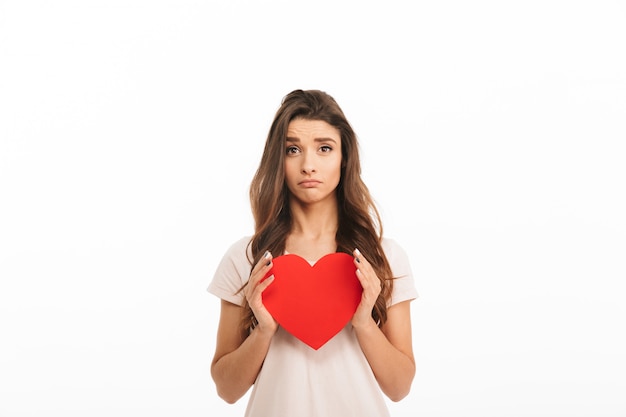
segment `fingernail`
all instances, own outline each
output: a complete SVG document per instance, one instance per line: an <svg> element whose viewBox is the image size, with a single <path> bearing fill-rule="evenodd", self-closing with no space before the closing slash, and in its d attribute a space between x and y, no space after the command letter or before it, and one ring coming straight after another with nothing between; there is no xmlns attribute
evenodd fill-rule
<svg viewBox="0 0 626 417"><path fill-rule="evenodd" d="M271 261L268 261L266 264L266 266L269 266L271 263Z"/></svg>
<svg viewBox="0 0 626 417"><path fill-rule="evenodd" d="M265 252L263 257L267 259L268 257L269 259L270 254L270 253L271 252L267 251Z"/></svg>
<svg viewBox="0 0 626 417"><path fill-rule="evenodd" d="M357 255L361 255L361 253L358 248L355 248L355 250L357 254Z"/></svg>

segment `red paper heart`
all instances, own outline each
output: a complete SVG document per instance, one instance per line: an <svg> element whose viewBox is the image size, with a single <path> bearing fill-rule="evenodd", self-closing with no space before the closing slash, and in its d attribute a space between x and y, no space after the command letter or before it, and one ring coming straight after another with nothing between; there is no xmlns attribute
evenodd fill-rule
<svg viewBox="0 0 626 417"><path fill-rule="evenodd" d="M264 291L262 296L265 307L282 327L303 342L317 350L340 331L353 316L361 300L362 287L356 276L356 268L353 262L353 257L345 253L334 253L322 257L312 267L306 260L295 254L279 256L273 259L273 267L266 276L274 275L274 282Z"/></svg>

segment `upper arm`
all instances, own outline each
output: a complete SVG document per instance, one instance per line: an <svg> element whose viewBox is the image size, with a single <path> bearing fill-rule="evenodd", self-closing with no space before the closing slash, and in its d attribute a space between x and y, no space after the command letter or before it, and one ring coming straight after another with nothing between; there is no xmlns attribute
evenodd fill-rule
<svg viewBox="0 0 626 417"><path fill-rule="evenodd" d="M243 342L245 338L241 330L240 323L242 315L242 307L221 299L220 316L218 327L215 352L212 364L214 365L221 357L237 349Z"/></svg>
<svg viewBox="0 0 626 417"><path fill-rule="evenodd" d="M411 300L407 300L393 305L387 309L387 320L383 325L381 329L391 344L397 349L406 355L414 363L414 357L412 343L412 329L410 307Z"/></svg>

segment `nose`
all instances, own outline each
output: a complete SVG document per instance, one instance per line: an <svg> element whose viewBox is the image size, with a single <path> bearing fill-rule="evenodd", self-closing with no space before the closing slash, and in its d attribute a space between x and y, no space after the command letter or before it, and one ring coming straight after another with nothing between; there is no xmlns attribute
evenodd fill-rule
<svg viewBox="0 0 626 417"><path fill-rule="evenodd" d="M314 156L309 153L310 152L305 152L302 159L302 173L308 175L316 172L314 161Z"/></svg>

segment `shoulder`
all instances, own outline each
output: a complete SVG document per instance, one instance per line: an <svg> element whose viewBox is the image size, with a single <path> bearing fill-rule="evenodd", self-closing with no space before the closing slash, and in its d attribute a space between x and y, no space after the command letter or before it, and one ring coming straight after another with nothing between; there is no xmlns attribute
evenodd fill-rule
<svg viewBox="0 0 626 417"><path fill-rule="evenodd" d="M225 300L239 305L243 304L242 296L239 292L240 288L247 282L251 268L251 263L249 257L250 252L249 248L250 236L246 236L239 239L231 244L227 249L217 267L213 279L208 288L209 292Z"/></svg>
<svg viewBox="0 0 626 417"><path fill-rule="evenodd" d="M410 258L405 250L396 240L388 238L383 238L381 244L391 268L393 276L393 288L390 300L388 306L393 305L402 301L411 300L419 297L416 289L411 265Z"/></svg>
<svg viewBox="0 0 626 417"><path fill-rule="evenodd" d="M220 263L222 267L229 265L239 270L249 269L251 264L251 251L249 245L252 236L244 236L230 244L230 245L225 252Z"/></svg>
<svg viewBox="0 0 626 417"><path fill-rule="evenodd" d="M403 249L401 245L394 239L389 237L383 237L381 241L381 244L385 252L392 251L403 251Z"/></svg>
<svg viewBox="0 0 626 417"><path fill-rule="evenodd" d="M251 240L252 236L244 236L237 240L232 243L228 248L224 256L233 256L240 257L242 256L247 258L248 255L250 255L249 244Z"/></svg>
<svg viewBox="0 0 626 417"><path fill-rule="evenodd" d="M391 238L386 237L381 240L381 246L386 256L393 269L393 265L399 263L408 263L409 259L408 255L404 248L395 240Z"/></svg>

